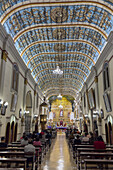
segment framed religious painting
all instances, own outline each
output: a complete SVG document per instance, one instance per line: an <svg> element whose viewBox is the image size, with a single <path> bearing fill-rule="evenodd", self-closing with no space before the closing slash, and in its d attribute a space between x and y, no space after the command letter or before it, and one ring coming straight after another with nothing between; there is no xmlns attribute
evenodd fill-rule
<svg viewBox="0 0 113 170"><path fill-rule="evenodd" d="M111 106L110 100L108 94L106 93L105 92L103 96L104 100L105 106L107 112L111 112L112 111Z"/></svg>
<svg viewBox="0 0 113 170"><path fill-rule="evenodd" d="M94 109L95 107L95 101L94 92L93 88L91 88L88 93L88 99L89 109Z"/></svg>
<svg viewBox="0 0 113 170"><path fill-rule="evenodd" d="M13 112L15 112L17 103L17 94L15 92L13 95L12 93L11 105L11 109L9 109Z"/></svg>

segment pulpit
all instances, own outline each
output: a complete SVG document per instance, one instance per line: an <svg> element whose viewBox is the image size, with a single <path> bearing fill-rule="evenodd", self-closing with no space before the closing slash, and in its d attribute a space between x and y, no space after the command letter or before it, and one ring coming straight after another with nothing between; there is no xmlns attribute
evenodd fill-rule
<svg viewBox="0 0 113 170"><path fill-rule="evenodd" d="M45 126L47 122L47 115L40 115L40 119L41 127L42 130L45 130Z"/></svg>

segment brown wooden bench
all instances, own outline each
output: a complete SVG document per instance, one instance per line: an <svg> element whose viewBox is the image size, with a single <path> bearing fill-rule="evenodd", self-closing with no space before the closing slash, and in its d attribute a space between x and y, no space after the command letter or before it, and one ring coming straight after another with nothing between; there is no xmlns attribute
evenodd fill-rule
<svg viewBox="0 0 113 170"><path fill-rule="evenodd" d="M17 151L18 152L12 151L0 151L0 157L12 158L16 157L20 158L18 157L22 158L26 158L27 155L28 157L28 155L34 158L34 153L28 153L30 152L27 153L20 151L21 152ZM38 166L38 155L36 158L37 168ZM34 166L34 160L33 158L32 167Z"/></svg>
<svg viewBox="0 0 113 170"><path fill-rule="evenodd" d="M8 147L25 147L23 145L19 144L9 144ZM36 147L43 147L43 145L39 146Z"/></svg>
<svg viewBox="0 0 113 170"><path fill-rule="evenodd" d="M76 154L75 157L76 165L78 161L79 163L80 159L80 153L83 152L108 152L112 153L113 151L113 149L108 149L110 148L106 149L103 149L97 150L93 148L77 148L77 151L74 153Z"/></svg>
<svg viewBox="0 0 113 170"><path fill-rule="evenodd" d="M24 168L0 168L0 170L24 170Z"/></svg>
<svg viewBox="0 0 113 170"><path fill-rule="evenodd" d="M90 168L91 169L93 169L94 166L94 169L96 164L97 166L100 165L107 165L105 168L105 170L109 169L108 168L108 165L111 165L109 164L113 165L113 160L99 159L84 159L84 169L86 170ZM88 165L94 165L92 167L88 167ZM95 168L98 169L98 167ZM99 169L100 169L100 168L99 167ZM113 168L112 167L112 169L113 169Z"/></svg>
<svg viewBox="0 0 113 170"><path fill-rule="evenodd" d="M84 163L84 159L87 159L85 158L90 159L101 159L99 158L104 159L110 160L108 159L113 159L113 153L107 152L81 152L80 155L80 164L79 166L79 161L78 164L78 169L83 169L82 168L82 164ZM81 167L81 168L79 168L80 167Z"/></svg>
<svg viewBox="0 0 113 170"><path fill-rule="evenodd" d="M27 159L23 158L0 158L0 162L2 163L6 163L8 167L10 165L12 164L10 163L19 163L17 164L21 163L23 166L24 170L26 170L26 163ZM0 166L4 166L2 165L0 165ZM15 166L15 168L16 168L16 167Z"/></svg>

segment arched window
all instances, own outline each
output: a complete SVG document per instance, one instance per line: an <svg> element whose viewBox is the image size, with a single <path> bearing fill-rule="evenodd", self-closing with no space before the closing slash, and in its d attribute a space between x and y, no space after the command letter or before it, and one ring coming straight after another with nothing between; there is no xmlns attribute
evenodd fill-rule
<svg viewBox="0 0 113 170"><path fill-rule="evenodd" d="M110 87L109 78L109 70L108 65L109 67L108 62L105 62L103 68L103 81L104 87L104 91L108 89Z"/></svg>
<svg viewBox="0 0 113 170"><path fill-rule="evenodd" d="M12 85L12 89L17 92L18 92L18 86L19 74L19 70L17 64L14 64L13 67L13 72Z"/></svg>

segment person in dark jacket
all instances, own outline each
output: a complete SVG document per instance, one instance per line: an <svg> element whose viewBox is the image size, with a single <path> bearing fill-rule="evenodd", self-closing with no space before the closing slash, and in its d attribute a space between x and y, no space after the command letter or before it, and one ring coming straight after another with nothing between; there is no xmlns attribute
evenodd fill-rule
<svg viewBox="0 0 113 170"><path fill-rule="evenodd" d="M74 141L74 145L81 144L81 140L79 139L79 135L77 135L75 140Z"/></svg>
<svg viewBox="0 0 113 170"><path fill-rule="evenodd" d="M4 148L7 147L7 143L5 143L5 137L1 137L1 140L0 147Z"/></svg>

